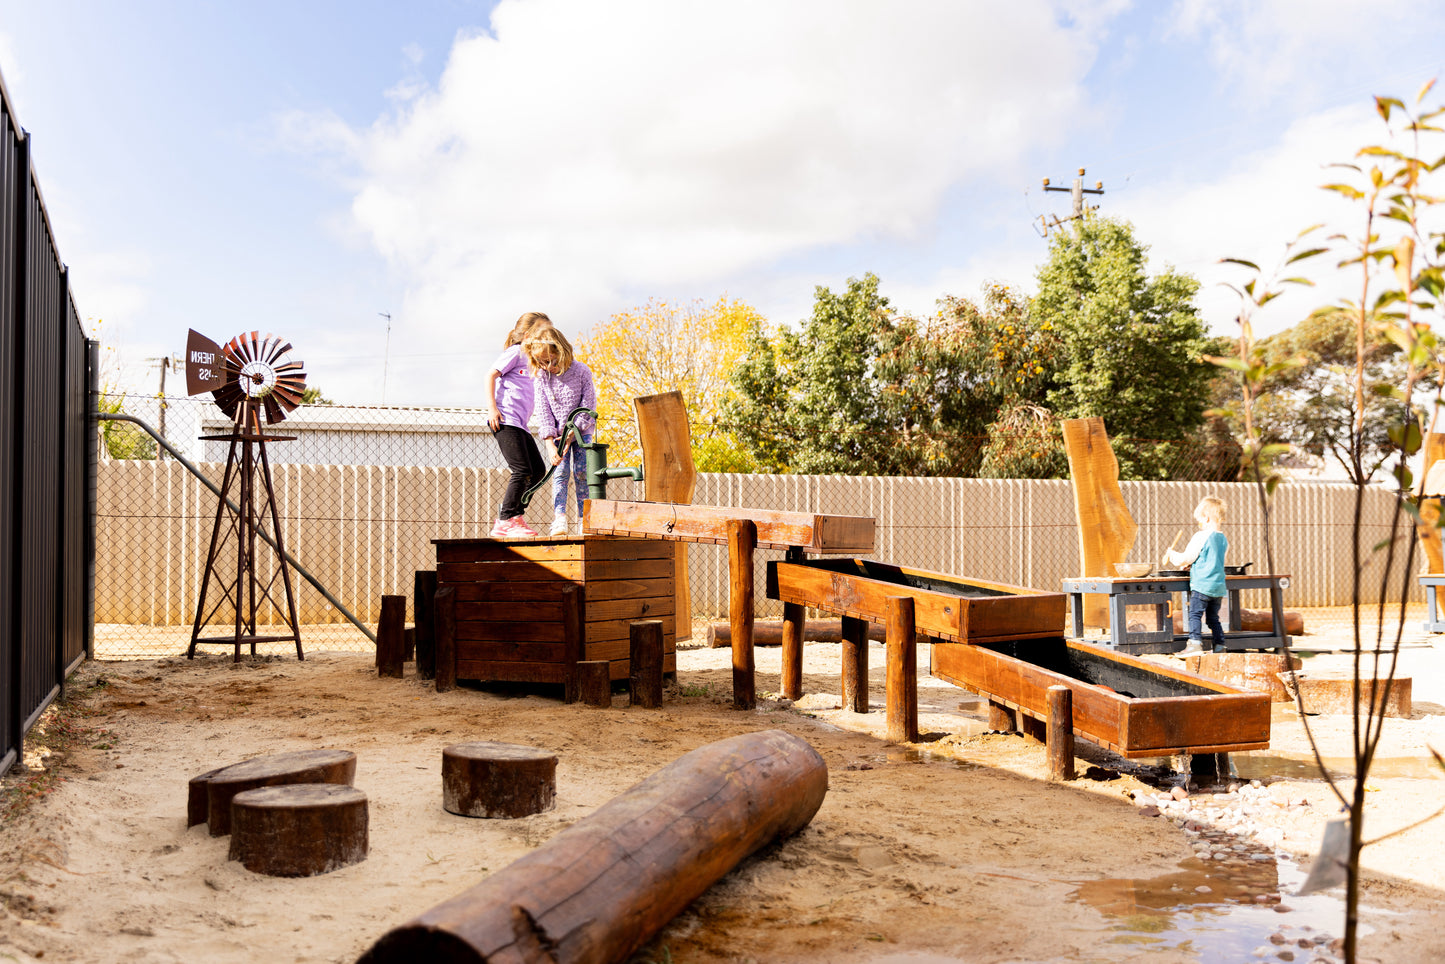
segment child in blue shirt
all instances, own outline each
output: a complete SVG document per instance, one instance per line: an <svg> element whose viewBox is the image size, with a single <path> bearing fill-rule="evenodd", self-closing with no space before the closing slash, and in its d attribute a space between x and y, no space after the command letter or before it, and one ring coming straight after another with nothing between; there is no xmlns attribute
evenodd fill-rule
<svg viewBox="0 0 1445 964"><path fill-rule="evenodd" d="M1193 512L1199 528L1183 551L1166 550L1166 560L1171 566L1189 569L1188 642L1183 652L1187 654L1203 652L1201 616L1211 631L1213 648L1216 652L1224 650L1223 632L1219 619L1220 608L1226 593L1224 562L1229 543L1221 530L1225 516L1225 503L1217 497L1205 496Z"/></svg>

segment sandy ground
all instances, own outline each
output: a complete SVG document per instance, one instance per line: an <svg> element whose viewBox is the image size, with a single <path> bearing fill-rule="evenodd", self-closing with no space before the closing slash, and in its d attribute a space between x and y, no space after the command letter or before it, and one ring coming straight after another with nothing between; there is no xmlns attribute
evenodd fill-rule
<svg viewBox="0 0 1445 964"><path fill-rule="evenodd" d="M1300 721L1287 705L1275 708L1272 748L1253 762L1265 772L1268 804L1249 818L1279 849L1232 877L1213 872L1183 829L1134 801L1172 785L1167 770L1130 764L1080 742L1077 781L1048 783L1044 747L1021 736L986 732L986 708L968 693L931 678L920 680L922 742L901 748L883 742L883 649L873 647L873 713L838 710L838 644L807 645L804 699L791 706L777 700L778 651L758 649L760 706L749 713L732 709L728 650L685 648L662 710L631 708L621 692L608 710L565 704L553 696L463 688L440 696L418 679L379 679L365 655L319 651L232 663L228 656L89 663L70 686L87 708L77 743L67 753L27 760L65 778L0 830L0 960L102 962L353 961L383 933L495 872L685 752L722 737L770 727L808 739L829 765L829 793L809 827L744 862L706 892L636 955L635 962L820 961L926 964L942 962L1249 961L1258 946L1278 960L1328 960L1326 940L1344 929L1338 891L1298 899L1292 894L1336 804L1323 783L1298 774L1307 750ZM348 748L358 755L356 783L370 798L370 856L360 864L305 880L259 877L226 858L229 840L185 824L187 781L200 772L257 755L323 747ZM1445 819L1436 819L1367 849L1363 956L1393 963L1445 960ZM1390 722L1371 789L1370 837L1406 826L1445 802L1445 783L1426 766L1429 744L1445 751L1445 644L1410 642L1402 672L1414 678L1415 716ZM555 810L512 821L463 818L441 808L441 748L471 739L542 746L559 754ZM1331 759L1348 757L1347 717L1311 717ZM1202 822L1224 787L1191 795ZM1270 941L1304 933L1320 950ZM27 774L23 766L4 781L13 793Z"/></svg>

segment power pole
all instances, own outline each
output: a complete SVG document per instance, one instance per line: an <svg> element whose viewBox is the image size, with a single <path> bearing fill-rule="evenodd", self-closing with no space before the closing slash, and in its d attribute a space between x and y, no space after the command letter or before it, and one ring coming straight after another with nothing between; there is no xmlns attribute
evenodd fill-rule
<svg viewBox="0 0 1445 964"><path fill-rule="evenodd" d="M378 315L385 318L387 323L383 371L383 377L381 395L381 405L385 404L386 383L387 377L387 370L389 359L389 340L392 317L390 313L384 312L379 312Z"/></svg>
<svg viewBox="0 0 1445 964"><path fill-rule="evenodd" d="M1051 228L1059 228L1067 221L1076 221L1075 228L1076 234L1081 228L1083 219L1087 213L1097 210L1098 205L1088 206L1084 199L1084 194L1102 195L1104 191L1102 181L1096 182L1095 188L1087 189L1082 186L1085 169L1081 167L1070 188L1051 186L1049 177L1043 178L1043 191L1048 192L1070 192L1072 197L1072 212L1069 217L1062 219L1055 215L1050 221L1049 216L1041 215L1039 219L1042 225L1042 233L1046 237Z"/></svg>
<svg viewBox="0 0 1445 964"><path fill-rule="evenodd" d="M146 359L149 361L158 362L160 370L159 381L159 403L158 430L161 437L166 438L166 418L167 402L165 382L167 372L173 362L170 356L164 357ZM157 458L163 460L167 457L166 450L162 447L158 446Z"/></svg>

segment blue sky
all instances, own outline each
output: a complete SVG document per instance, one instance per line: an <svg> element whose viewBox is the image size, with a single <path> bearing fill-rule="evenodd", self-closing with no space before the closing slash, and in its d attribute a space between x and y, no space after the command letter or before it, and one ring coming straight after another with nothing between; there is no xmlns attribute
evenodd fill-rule
<svg viewBox="0 0 1445 964"><path fill-rule="evenodd" d="M1140 0L968 2L597 0L288 0L0 0L0 70L32 153L78 306L120 358L118 378L133 390L154 390L157 355L182 351L188 327L222 340L251 328L286 334L327 396L351 403L473 405L505 331L523 310L544 310L573 335L643 301L740 298L781 324L807 316L815 290L873 270L897 308L926 315L944 293L972 297L990 280L1029 290L1046 250L1036 218L1068 211L1067 195L1042 193L1041 177L1066 186L1081 166L1105 187L1100 210L1132 221L1154 260L1200 277L1200 306L1216 332L1234 330L1221 256L1272 260L1301 227L1349 216L1318 190L1327 165L1381 134L1370 95L1410 96L1445 65L1437 34L1445 0L1381 3L1346 0ZM1283 328L1340 287L1324 277L1319 290L1277 303L1261 327Z"/></svg>

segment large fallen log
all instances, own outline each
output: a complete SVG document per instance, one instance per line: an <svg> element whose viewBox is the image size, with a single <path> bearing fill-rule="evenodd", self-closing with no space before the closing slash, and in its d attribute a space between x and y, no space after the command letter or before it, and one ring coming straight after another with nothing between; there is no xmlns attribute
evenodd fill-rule
<svg viewBox="0 0 1445 964"><path fill-rule="evenodd" d="M749 855L775 839L791 835L806 826L821 805L827 789L827 765L807 741L778 729L723 739L686 754L481 883L386 934L360 959L359 964L408 964L420 960L439 962L546 962L550 964L600 964L625 960L687 905Z"/></svg>
<svg viewBox="0 0 1445 964"><path fill-rule="evenodd" d="M1273 631L1272 613L1267 610L1254 610L1242 608L1240 612L1240 629L1244 631L1261 632ZM1302 612L1286 610L1282 613L1285 635L1296 636L1303 635L1305 629ZM1176 634L1187 632L1187 612L1176 610L1172 617ZM1201 628L1207 640L1209 636L1208 627L1202 624Z"/></svg>
<svg viewBox="0 0 1445 964"><path fill-rule="evenodd" d="M804 625L804 642L842 642L841 619L836 618L806 619ZM771 620L755 620L753 626L753 640L755 646L777 646L783 643L783 619ZM731 646L731 630L729 622L714 622L709 624L706 636L706 645L714 649ZM869 639L881 642L886 639L885 625L869 623Z"/></svg>

